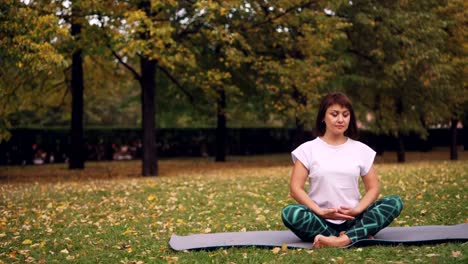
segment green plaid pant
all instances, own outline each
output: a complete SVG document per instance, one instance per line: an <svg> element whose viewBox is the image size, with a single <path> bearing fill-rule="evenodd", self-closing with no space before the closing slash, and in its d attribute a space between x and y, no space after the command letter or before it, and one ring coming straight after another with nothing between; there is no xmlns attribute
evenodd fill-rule
<svg viewBox="0 0 468 264"><path fill-rule="evenodd" d="M285 225L302 240L312 242L317 234L321 234L327 236L338 236L343 230L353 243L360 239L373 235L390 224L400 213L403 207L403 203L400 197L396 196L389 196L378 200L371 205L361 214L352 220L348 220L341 224L333 224L318 216L307 207L300 204L287 205L282 211L282 218Z"/></svg>

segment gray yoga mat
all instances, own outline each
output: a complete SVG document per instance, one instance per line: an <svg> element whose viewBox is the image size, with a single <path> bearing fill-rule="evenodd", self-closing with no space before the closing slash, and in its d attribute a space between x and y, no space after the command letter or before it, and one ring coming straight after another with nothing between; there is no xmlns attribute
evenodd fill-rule
<svg viewBox="0 0 468 264"><path fill-rule="evenodd" d="M284 242L290 248L297 248L312 249L312 242L302 242L295 234L288 230L283 231L259 231L198 234L184 236L172 235L169 242L170 247L176 251L187 250L210 250L219 248L248 246L265 247L271 248L276 247L281 247ZM346 247L357 247L373 245L414 245L431 244L449 242L464 242L468 241L468 224L460 224L447 226L438 225L406 227L388 227L382 230L374 236L374 239L366 239L360 240Z"/></svg>

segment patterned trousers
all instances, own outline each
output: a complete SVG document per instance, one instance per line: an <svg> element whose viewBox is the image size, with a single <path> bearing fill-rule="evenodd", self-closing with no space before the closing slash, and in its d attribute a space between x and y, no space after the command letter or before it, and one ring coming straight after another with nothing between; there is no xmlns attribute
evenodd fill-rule
<svg viewBox="0 0 468 264"><path fill-rule="evenodd" d="M390 224L400 213L403 208L403 203L400 197L396 196L388 196L378 200L371 205L361 214L352 220L348 220L341 224L333 224L318 216L307 207L301 204L287 205L282 211L282 218L285 225L302 240L312 242L317 234L321 234L325 236L338 236L343 230L353 243L358 240L373 235Z"/></svg>

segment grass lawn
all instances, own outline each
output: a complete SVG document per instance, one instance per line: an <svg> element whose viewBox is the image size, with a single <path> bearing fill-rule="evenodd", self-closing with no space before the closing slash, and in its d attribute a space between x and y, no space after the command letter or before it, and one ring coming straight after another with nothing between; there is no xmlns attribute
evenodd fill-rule
<svg viewBox="0 0 468 264"><path fill-rule="evenodd" d="M453 243L425 246L376 246L344 250L334 249L294 250L277 251L263 248L229 248L212 251L174 252L167 246L171 233L182 235L198 233L267 230L285 230L280 218L281 207L293 202L288 193L288 185L291 168L289 155L281 155L246 157L230 157L227 163L217 164L207 159L180 159L159 161L161 176L148 178L138 177L140 166L139 161L87 163L84 171L69 171L64 164L18 167L0 167L0 263L164 263L168 262L187 263L425 263L468 263L468 244ZM462 160L454 162L439 160L446 157L449 153L408 153L408 164L392 164L392 152L378 158L376 167L380 177L382 195L396 194L402 196L406 207L392 226L455 224L468 222L468 159L466 151L459 153Z"/></svg>

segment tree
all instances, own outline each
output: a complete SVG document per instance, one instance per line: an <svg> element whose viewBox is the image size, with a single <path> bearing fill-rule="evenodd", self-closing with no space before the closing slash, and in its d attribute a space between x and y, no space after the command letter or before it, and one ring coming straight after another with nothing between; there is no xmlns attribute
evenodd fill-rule
<svg viewBox="0 0 468 264"><path fill-rule="evenodd" d="M59 26L59 19L55 15L43 12L21 1L7 0L0 7L0 31L3 35L0 39L0 106L0 142L10 137L8 131L12 126L11 121L15 122L18 111L41 111L51 105L55 105L61 101L62 93L57 91L56 87L63 83L63 78L56 73L67 67L67 62L59 49L59 44L55 39L68 39L67 31ZM39 94L48 94L47 98L41 101L37 100Z"/></svg>
<svg viewBox="0 0 468 264"><path fill-rule="evenodd" d="M178 43L175 39L190 32L185 30L177 31L174 25L179 23L175 20L178 2L172 1L141 1L137 3L123 1L117 3L120 7L108 6L102 11L101 20L102 30L107 41L106 45L121 64L130 71L141 87L143 146L143 153L142 176L155 176L158 172L157 164L155 118L157 111L155 103L155 97L157 93L156 71L162 72L179 87L183 89L176 78L172 76L171 71L179 64L188 65L191 61L191 55L188 49ZM140 71L136 70L131 61L134 56L138 57Z"/></svg>
<svg viewBox="0 0 468 264"><path fill-rule="evenodd" d="M368 121L367 126L379 133L390 134L398 138L398 150L397 155L399 163L405 161L403 136L411 132L417 133L423 137L427 135L427 125L445 119L445 111L447 104L443 95L446 91L440 81L447 72L444 66L443 54L439 51L446 43L446 33L443 29L443 22L436 15L434 11L439 5L438 1L397 1L385 2L368 0L344 4L337 10L337 15L348 20L352 25L347 31L349 42L347 53L350 55L351 63L346 72L347 91L361 107L368 110L362 113L361 120ZM371 114L372 120L366 120L366 114Z"/></svg>
<svg viewBox="0 0 468 264"><path fill-rule="evenodd" d="M440 20L444 21L444 29L447 34L444 47L442 47L444 67L446 71L446 76L440 80L441 86L445 86L446 93L444 94L446 102L451 102L448 107L450 123L450 133L451 137L450 144L450 160L458 160L457 143L457 126L460 120L462 120L466 114L466 107L468 100L467 96L468 92L466 81L466 69L467 61L463 48L465 44L467 36L465 28L467 20L466 2L458 0L451 0L444 2L433 11L438 15Z"/></svg>
<svg viewBox="0 0 468 264"><path fill-rule="evenodd" d="M224 161L226 154L225 146L226 138L226 129L229 112L228 102L235 102L237 98L241 98L241 105L249 105L250 99L258 100L250 104L262 109L275 109L269 112L293 113L294 119L301 123L310 120L310 111L318 97L318 87L336 68L336 61L327 62L324 56L334 40L344 36L339 29L345 25L335 17L327 17L316 1L276 1L271 3L263 1L230 1L221 3L206 1L194 14L203 10L206 15L201 23L205 25L201 30L201 34L194 34L184 41L197 44L194 52L197 56L197 66L205 70L194 69L198 74L198 78L190 77L190 83L196 83L210 103L216 106L215 111L217 118L217 142L216 161ZM264 114L268 110L261 110Z"/></svg>

